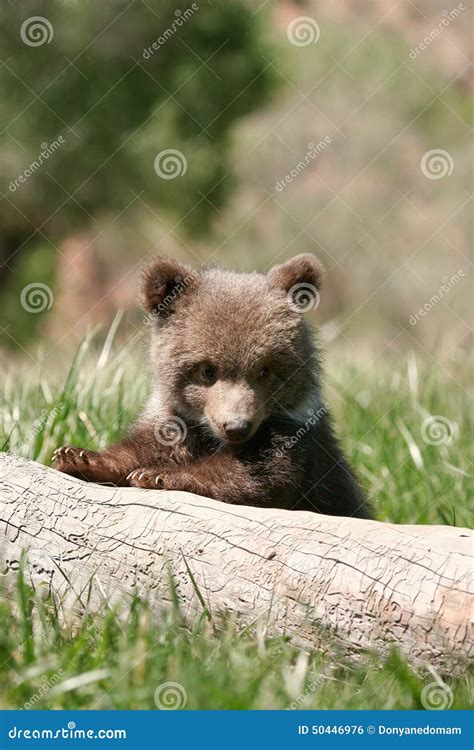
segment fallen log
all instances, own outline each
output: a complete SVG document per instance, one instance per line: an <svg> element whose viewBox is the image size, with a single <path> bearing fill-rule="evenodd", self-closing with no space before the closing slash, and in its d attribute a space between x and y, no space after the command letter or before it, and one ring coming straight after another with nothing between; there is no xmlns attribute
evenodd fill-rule
<svg viewBox="0 0 474 750"><path fill-rule="evenodd" d="M394 645L413 663L423 661L443 670L470 660L474 652L472 628L473 585L473 536L470 530L444 526L400 525L290 511L228 505L187 493L110 487L82 482L40 464L0 453L0 543L4 575L11 580L25 554L26 574L34 585L45 584L63 599L80 597L89 584L93 602L105 598L112 603L122 601L135 593L146 594L160 606L170 598L169 584L171 567L181 608L190 617L203 610L203 602L217 622L223 612L231 613L242 627L264 618L270 633L290 635L297 643L317 648L328 642L328 630L349 653L368 648L384 654Z"/></svg>

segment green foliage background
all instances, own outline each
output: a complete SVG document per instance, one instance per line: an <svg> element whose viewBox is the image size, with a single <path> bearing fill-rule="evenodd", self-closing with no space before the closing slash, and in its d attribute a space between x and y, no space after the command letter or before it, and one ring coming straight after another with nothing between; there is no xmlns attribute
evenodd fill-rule
<svg viewBox="0 0 474 750"><path fill-rule="evenodd" d="M178 3L167 0L151 0L146 4L103 0L99 3L77 3L26 0L13 6L2 4L0 23L0 43L5 62L0 71L0 96L6 129L1 145L3 151L2 191L8 190L9 181L19 174L28 158L38 156L43 142L49 144L62 135L66 143L31 180L18 189L11 212L3 205L0 227L34 227L43 221L56 238L108 210L118 213L130 202L134 192L143 193L146 199L170 209L196 233L205 230L212 208L210 202L198 199L203 193L218 207L225 198L227 186L229 131L235 121L265 102L271 86L272 74L263 66L261 26L241 0L229 0L221 4L203 4L183 21L157 50L145 57L143 53L183 15ZM159 181L152 166L158 151L170 147L184 151L189 162L187 172L177 181ZM55 31L50 42L31 48L21 40L22 23L30 16L45 16ZM27 152L20 154L10 138L10 132Z"/></svg>

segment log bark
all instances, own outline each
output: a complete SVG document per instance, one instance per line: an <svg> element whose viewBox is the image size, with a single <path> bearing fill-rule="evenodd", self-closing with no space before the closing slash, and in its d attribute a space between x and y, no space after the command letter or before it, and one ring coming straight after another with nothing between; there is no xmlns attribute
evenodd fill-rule
<svg viewBox="0 0 474 750"><path fill-rule="evenodd" d="M118 603L136 593L145 594L160 608L170 601L169 579L171 566L182 611L190 617L203 610L203 600L216 622L224 611L233 615L241 627L262 620L270 633L288 635L299 644L327 648L329 632L349 653L368 648L384 654L394 645L413 663L423 660L442 670L468 662L473 655L473 534L467 529L443 526L400 525L298 512L228 505L187 493L100 486L75 479L34 462L0 454L0 538L4 575L12 580L24 554L27 574L35 585L46 584L64 601L84 597Z"/></svg>

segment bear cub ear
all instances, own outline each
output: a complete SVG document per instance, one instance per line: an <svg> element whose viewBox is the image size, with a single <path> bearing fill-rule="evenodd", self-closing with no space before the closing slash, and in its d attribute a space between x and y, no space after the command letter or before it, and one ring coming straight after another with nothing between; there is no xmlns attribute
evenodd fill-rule
<svg viewBox="0 0 474 750"><path fill-rule="evenodd" d="M268 275L273 285L288 293L292 290L296 293L306 286L308 292L312 286L317 292L320 289L324 273L323 267L319 260L313 255L309 254L301 254L294 257L282 264L274 267L270 270Z"/></svg>
<svg viewBox="0 0 474 750"><path fill-rule="evenodd" d="M190 267L170 258L156 257L142 272L139 294L141 303L145 310L158 318L164 318L173 312L179 300L196 282L196 274Z"/></svg>

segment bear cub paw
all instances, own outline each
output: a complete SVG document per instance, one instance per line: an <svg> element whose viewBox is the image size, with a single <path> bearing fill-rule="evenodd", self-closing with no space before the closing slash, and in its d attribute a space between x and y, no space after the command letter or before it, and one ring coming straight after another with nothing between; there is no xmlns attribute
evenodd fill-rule
<svg viewBox="0 0 474 750"><path fill-rule="evenodd" d="M64 446L57 449L54 453L52 459L53 467L59 471L77 476L89 477L94 471L95 465L102 462L100 454L96 452L71 446Z"/></svg>

